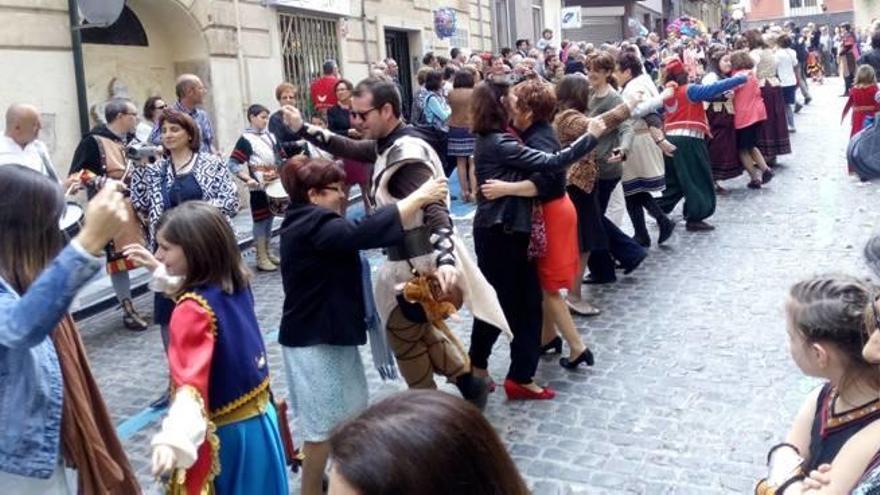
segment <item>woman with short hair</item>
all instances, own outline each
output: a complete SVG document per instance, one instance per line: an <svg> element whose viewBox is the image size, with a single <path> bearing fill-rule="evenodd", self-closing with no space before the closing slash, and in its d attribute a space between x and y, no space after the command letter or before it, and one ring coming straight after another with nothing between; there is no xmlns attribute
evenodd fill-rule
<svg viewBox="0 0 880 495"><path fill-rule="evenodd" d="M514 400L551 399L556 395L551 388L538 386L534 380L541 345L541 289L537 268L529 253L532 230L532 199L509 195L491 200L480 193L474 221L474 239L479 268L496 290L500 304L514 336L511 345L511 362L504 385L507 397ZM523 145L508 129L518 96L510 92L509 84L486 81L475 87L471 105L473 130L477 136L475 155L476 176L480 186L493 179L515 182L524 180L536 172L559 172L591 151L606 126L596 118L586 133L569 147L555 152L545 152ZM477 376L488 376L488 359L500 330L475 318L469 353Z"/></svg>
<svg viewBox="0 0 880 495"><path fill-rule="evenodd" d="M327 455L330 430L338 423L365 407L367 403L367 386L358 346L367 342L365 291L372 288L362 282L362 273L370 268L358 251L398 244L404 240L403 224L420 212L425 204L447 199L446 180L430 181L394 205L380 208L357 224L341 215L345 197L342 191L346 173L335 162L314 158L298 157L288 161L281 171L281 179L291 201L282 226L281 245L281 271L284 294L283 312L278 340L281 345L291 400L301 422L298 434L304 440L302 490L303 495L320 494ZM370 340L383 337L385 329L377 327Z"/></svg>

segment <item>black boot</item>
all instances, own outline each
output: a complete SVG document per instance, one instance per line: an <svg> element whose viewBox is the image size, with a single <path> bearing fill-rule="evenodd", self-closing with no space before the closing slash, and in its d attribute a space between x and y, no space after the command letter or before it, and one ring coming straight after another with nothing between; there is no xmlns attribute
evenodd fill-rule
<svg viewBox="0 0 880 495"><path fill-rule="evenodd" d="M643 200L640 193L629 196L626 196L625 200L628 213L634 228L634 232L633 239L641 246L647 248L650 246L651 242L645 222L645 218L643 206Z"/></svg>
<svg viewBox="0 0 880 495"><path fill-rule="evenodd" d="M658 244L664 243L672 234L675 227L675 223L668 216L659 206L654 198L648 193L644 193L648 195L648 198L644 200L644 206L648 213L657 221L660 231L658 240Z"/></svg>
<svg viewBox="0 0 880 495"><path fill-rule="evenodd" d="M488 384L486 380L471 373L467 373L460 376L456 379L455 383L461 394L464 399L472 403L482 411L486 405L489 392Z"/></svg>

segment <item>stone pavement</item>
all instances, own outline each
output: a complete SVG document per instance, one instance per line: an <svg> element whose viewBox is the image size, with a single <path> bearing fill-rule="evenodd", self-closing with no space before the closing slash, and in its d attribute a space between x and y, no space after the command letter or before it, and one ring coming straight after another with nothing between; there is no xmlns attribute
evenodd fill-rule
<svg viewBox="0 0 880 495"><path fill-rule="evenodd" d="M840 79L829 79L825 86L813 86L814 101L797 116L798 133L793 136L794 153L782 158L776 179L761 191L746 190L744 178L726 183L731 193L718 198L718 211L711 220L719 229L711 233L686 233L682 223L664 248L653 247L642 268L611 286L589 287L588 293L603 311L601 317L576 319L583 336L596 355L596 367L569 373L548 357L539 366L537 379L559 391L554 401L507 403L501 390L491 396L485 413L503 439L536 494L689 494L750 493L755 480L762 476L766 448L781 440L801 400L816 382L801 375L791 361L786 345L783 305L789 285L810 274L833 271L868 275L860 251L876 225L870 206L880 193L878 184L862 184L846 176L844 151L849 127L838 123L842 104ZM133 334L122 329L119 312L109 311L79 322L93 367L131 459L148 493L156 489L149 475L149 440L158 428L158 414L143 412L167 383L158 331ZM254 281L258 317L266 334L275 393L287 396L276 336L283 298L279 274L257 274ZM370 364L368 347L363 348L372 400L405 387L402 382L382 383ZM489 366L494 379L502 381L508 364L508 348L500 340ZM150 296L140 296L136 305L147 313L152 309ZM470 221L460 220L457 226L470 243ZM468 342L469 319L455 328ZM297 492L298 477L291 475L292 489Z"/></svg>

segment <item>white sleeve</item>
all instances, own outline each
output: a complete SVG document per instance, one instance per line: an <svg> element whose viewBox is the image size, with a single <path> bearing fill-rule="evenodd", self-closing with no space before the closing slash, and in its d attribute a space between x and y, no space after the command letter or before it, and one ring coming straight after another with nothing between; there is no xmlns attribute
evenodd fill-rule
<svg viewBox="0 0 880 495"><path fill-rule="evenodd" d="M152 438L151 446L165 445L172 448L175 453L175 468L187 469L194 464L198 456L198 449L205 440L208 425L205 417L204 404L201 398L194 388L187 386L183 386L176 391L169 411L162 423L161 431Z"/></svg>
<svg viewBox="0 0 880 495"><path fill-rule="evenodd" d="M183 277L170 275L167 271L165 265L160 263L158 267L153 271L151 279L148 286L152 291L161 293L172 294L176 293L183 281Z"/></svg>

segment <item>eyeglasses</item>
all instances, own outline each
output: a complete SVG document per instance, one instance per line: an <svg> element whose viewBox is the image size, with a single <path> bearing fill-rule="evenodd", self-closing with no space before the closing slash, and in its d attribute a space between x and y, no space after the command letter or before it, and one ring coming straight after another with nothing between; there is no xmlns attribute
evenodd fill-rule
<svg viewBox="0 0 880 495"><path fill-rule="evenodd" d="M154 107L154 109L160 111L165 109L169 107L168 106L164 104L162 105L158 105Z"/></svg>
<svg viewBox="0 0 880 495"><path fill-rule="evenodd" d="M346 193L345 192L341 186L326 186L321 188L321 190L327 190L334 191L341 195Z"/></svg>
<svg viewBox="0 0 880 495"><path fill-rule="evenodd" d="M351 111L351 116L354 117L358 118L361 120L365 120L368 115L373 111L377 110L376 106L361 112Z"/></svg>

